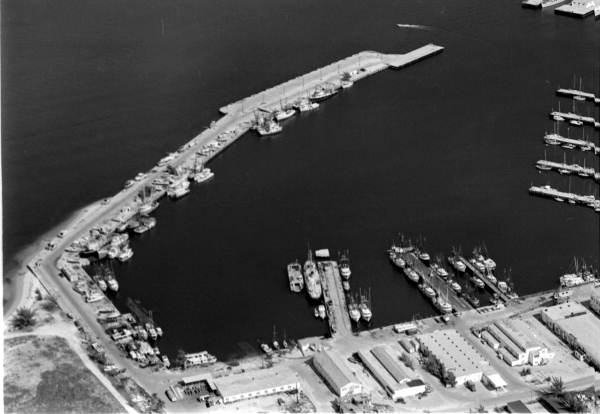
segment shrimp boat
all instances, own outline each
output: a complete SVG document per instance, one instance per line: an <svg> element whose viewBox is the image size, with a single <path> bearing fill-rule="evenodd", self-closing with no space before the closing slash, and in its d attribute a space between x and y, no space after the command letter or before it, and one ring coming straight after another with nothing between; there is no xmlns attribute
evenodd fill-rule
<svg viewBox="0 0 600 414"><path fill-rule="evenodd" d="M279 110L277 110L273 112L273 116L276 120L277 121L282 121L287 119L293 116L296 112L295 108L290 107L284 108L283 107Z"/></svg>
<svg viewBox="0 0 600 414"><path fill-rule="evenodd" d="M392 245L390 249L388 251L388 255L393 264L398 267L402 269L406 266L406 261L401 258L400 253L400 248L394 245Z"/></svg>
<svg viewBox="0 0 600 414"><path fill-rule="evenodd" d="M448 295L446 291L446 295L440 295L437 299L436 306L441 312L446 313L451 313L453 309L447 298L448 298Z"/></svg>
<svg viewBox="0 0 600 414"><path fill-rule="evenodd" d="M419 288L423 293L424 295L430 298L435 298L436 294L435 290L430 286L425 283L424 283L420 285L419 284Z"/></svg>
<svg viewBox="0 0 600 414"><path fill-rule="evenodd" d="M475 286L481 289L482 289L485 287L485 283L478 277L477 276L473 276L470 280Z"/></svg>
<svg viewBox="0 0 600 414"><path fill-rule="evenodd" d="M370 292L368 297L365 295L361 295L361 300L359 305L359 309L361 316L361 317L364 321L369 322L372 318L372 311L370 307L371 300L370 299Z"/></svg>
<svg viewBox="0 0 600 414"><path fill-rule="evenodd" d="M410 280L413 282L418 283L420 279L420 277L418 273L412 268L408 266L406 266L403 270L405 274L408 278Z"/></svg>
<svg viewBox="0 0 600 414"><path fill-rule="evenodd" d="M351 296L349 300L348 308L348 312L351 320L355 321L353 322L358 322L361 318L361 313L358 305L352 296Z"/></svg>
<svg viewBox="0 0 600 414"><path fill-rule="evenodd" d="M346 252L347 253L342 253L339 260L339 267L340 273L343 279L347 280L351 277L351 272L349 262L348 253Z"/></svg>

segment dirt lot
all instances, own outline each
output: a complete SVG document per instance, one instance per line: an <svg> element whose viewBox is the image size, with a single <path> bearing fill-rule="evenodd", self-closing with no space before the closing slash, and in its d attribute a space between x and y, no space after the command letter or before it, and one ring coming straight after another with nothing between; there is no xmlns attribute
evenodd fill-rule
<svg viewBox="0 0 600 414"><path fill-rule="evenodd" d="M85 368L81 360L71 349L65 339L59 337L28 335L5 340L4 345L5 356L4 365L4 405L5 412L79 413L94 412L112 413L123 412L123 408L97 379L94 375Z"/></svg>

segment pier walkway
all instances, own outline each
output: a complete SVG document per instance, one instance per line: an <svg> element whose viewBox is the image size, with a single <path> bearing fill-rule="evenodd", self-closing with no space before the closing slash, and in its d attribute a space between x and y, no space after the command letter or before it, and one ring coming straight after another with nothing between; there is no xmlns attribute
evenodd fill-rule
<svg viewBox="0 0 600 414"><path fill-rule="evenodd" d="M543 186L532 186L528 189L531 194L553 198L557 201L562 201L566 200L573 204L580 204L594 209L595 211L600 213L600 199L596 199L594 195L581 195L569 192L565 192L555 189L548 185Z"/></svg>
<svg viewBox="0 0 600 414"><path fill-rule="evenodd" d="M440 295L442 287L446 287L447 283L428 266L421 261L412 251L407 253L401 253L401 257L416 271L419 276L421 281L424 281L435 290L438 296ZM471 310L472 306L469 304L452 289L448 288L448 295L447 299L454 309L459 312Z"/></svg>
<svg viewBox="0 0 600 414"><path fill-rule="evenodd" d="M579 121L584 124L588 124L593 126L596 128L600 128L600 123L596 121L593 117L589 116L585 116L577 114L570 112L566 112L552 111L549 116L554 119L556 117L561 117L566 120L570 120Z"/></svg>
<svg viewBox="0 0 600 414"><path fill-rule="evenodd" d="M322 282L324 299L331 332L332 336L347 336L352 334L352 327L348 312L344 291L343 290L341 277L338 267L337 262L333 261L319 261L318 268Z"/></svg>
<svg viewBox="0 0 600 414"><path fill-rule="evenodd" d="M573 173L585 178L589 177L596 180L600 180L600 173L596 172L594 168L586 167L581 166L577 164L572 164L560 163L551 161L543 160L538 160L536 165L543 168L549 168L555 170L561 171L569 173Z"/></svg>
<svg viewBox="0 0 600 414"><path fill-rule="evenodd" d="M600 105L600 97L596 97L594 94L587 92L574 89L560 88L555 92L559 95L567 96L572 98L579 97L591 102L595 103L596 105Z"/></svg>
<svg viewBox="0 0 600 414"><path fill-rule="evenodd" d="M548 134L544 136L544 140L546 144L553 145L563 145L561 146L569 145L574 146L582 151L592 151L596 154L600 154L600 148L595 143L588 141L579 139L575 139L564 137L558 134L554 133L555 134Z"/></svg>
<svg viewBox="0 0 600 414"><path fill-rule="evenodd" d="M471 264L468 260L461 256L459 258L466 266L471 272L475 276L482 280L489 290L494 293L497 294L500 299L505 303L509 301L510 299L506 294L499 290L497 286L494 284L477 269Z"/></svg>

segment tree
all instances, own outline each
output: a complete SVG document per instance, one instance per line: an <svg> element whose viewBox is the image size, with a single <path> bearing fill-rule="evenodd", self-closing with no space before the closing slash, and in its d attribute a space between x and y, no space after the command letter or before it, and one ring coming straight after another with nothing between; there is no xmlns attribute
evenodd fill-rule
<svg viewBox="0 0 600 414"><path fill-rule="evenodd" d="M465 384L466 388L473 392L475 392L476 388L476 384L473 381L469 380L465 382Z"/></svg>
<svg viewBox="0 0 600 414"><path fill-rule="evenodd" d="M158 413L163 412L164 407L165 403L155 392L151 397L150 407L152 412L154 412Z"/></svg>
<svg viewBox="0 0 600 414"><path fill-rule="evenodd" d="M523 368L520 372L521 377L522 376L526 376L530 374L531 374L531 369L529 367L525 367L527 368Z"/></svg>
<svg viewBox="0 0 600 414"><path fill-rule="evenodd" d="M447 386L455 387L457 383L456 377L453 371L444 371L443 383Z"/></svg>
<svg viewBox="0 0 600 414"><path fill-rule="evenodd" d="M57 298L52 295L47 295L49 296L46 296L45 300L41 305L43 309L49 312L53 311L58 308Z"/></svg>
<svg viewBox="0 0 600 414"><path fill-rule="evenodd" d="M34 325L35 323L35 317L36 313L35 309L23 307L17 309L15 314L11 321L11 326L16 329L20 330Z"/></svg>
<svg viewBox="0 0 600 414"><path fill-rule="evenodd" d="M567 393L561 400L561 404L570 412L580 413L588 411L585 404L577 393Z"/></svg>
<svg viewBox="0 0 600 414"><path fill-rule="evenodd" d="M564 394L564 385L563 381L561 377L551 377L551 384L549 389L549 393L552 395L556 397L561 396Z"/></svg>
<svg viewBox="0 0 600 414"><path fill-rule="evenodd" d="M405 353L403 353L399 358L408 368L413 369L414 369L414 365L413 361L409 355Z"/></svg>

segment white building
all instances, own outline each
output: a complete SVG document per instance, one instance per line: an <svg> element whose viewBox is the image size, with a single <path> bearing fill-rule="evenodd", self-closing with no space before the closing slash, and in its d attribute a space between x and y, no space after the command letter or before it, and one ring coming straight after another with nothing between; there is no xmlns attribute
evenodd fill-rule
<svg viewBox="0 0 600 414"><path fill-rule="evenodd" d="M296 391L301 390L298 374L288 369L281 367L276 368L261 369L240 374L230 375L214 379L214 385L221 397L224 404L246 399L262 397L283 392Z"/></svg>
<svg viewBox="0 0 600 414"><path fill-rule="evenodd" d="M545 308L541 312L541 318L544 323L575 350L584 355L586 360L592 365L600 370L600 347L598 343L600 336L600 319L590 312L587 308L580 304L575 302L569 302Z"/></svg>
<svg viewBox="0 0 600 414"><path fill-rule="evenodd" d="M312 361L315 369L325 380L330 387L338 396L343 397L353 394L357 394L363 392L363 386L357 380L355 376L337 354L327 351L322 351L315 354Z"/></svg>
<svg viewBox="0 0 600 414"><path fill-rule="evenodd" d="M528 363L534 366L538 365L552 358L554 354L550 353L541 339L536 336L531 326L525 321L521 319L506 319L498 321L487 327L487 331L492 337L498 341L498 346L486 339L486 342L500 353L501 357L511 366L523 365ZM509 353L512 357L507 357Z"/></svg>
<svg viewBox="0 0 600 414"><path fill-rule="evenodd" d="M453 329L439 330L432 333L417 336L422 349L426 349L436 357L446 370L453 372L456 378L457 385L470 381L476 382L482 379L483 371L489 364L487 360L458 332Z"/></svg>

